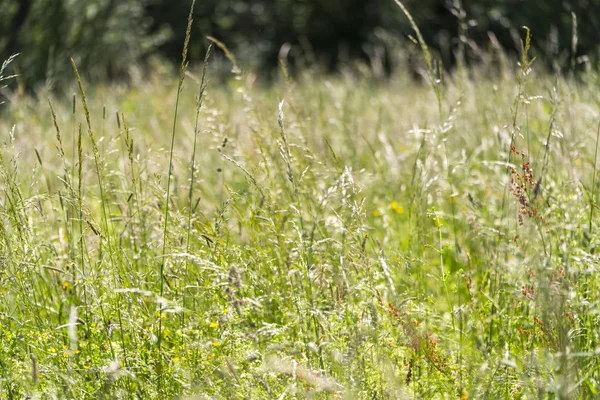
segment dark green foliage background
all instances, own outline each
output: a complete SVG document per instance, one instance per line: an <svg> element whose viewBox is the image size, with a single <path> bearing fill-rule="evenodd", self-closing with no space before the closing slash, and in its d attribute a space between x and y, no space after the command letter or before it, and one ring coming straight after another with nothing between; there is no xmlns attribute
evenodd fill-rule
<svg viewBox="0 0 600 400"><path fill-rule="evenodd" d="M94 78L124 78L133 62L145 66L152 55L175 62L179 60L190 1L154 0L0 0L0 59L6 59L10 54L22 53L16 64L23 85L30 87L41 82L56 83L70 71L68 57L75 57L82 70ZM203 0L197 2L194 13L195 20L192 35L191 61L201 59L206 43L205 36L212 35L227 44L247 68L275 67L279 50L285 42L296 46L290 55L294 61L316 61L332 68L347 60L368 58L367 46L379 45L385 48L380 32L390 32L403 39L412 32L407 20L393 0L263 0L247 1L225 0ZM489 32L493 32L505 49L519 49L519 28L524 25L532 29L535 55L549 66L565 68L572 66L577 57L587 54L594 63L598 58L597 46L600 42L600 0L473 0L462 3L464 24L467 28L467 60L477 60L477 47L485 49L489 43ZM422 30L426 41L436 49L445 66L453 65L459 41L459 2L451 0L404 0L405 4ZM571 55L572 32L572 12L578 16L578 51ZM388 71L395 67L386 56Z"/></svg>

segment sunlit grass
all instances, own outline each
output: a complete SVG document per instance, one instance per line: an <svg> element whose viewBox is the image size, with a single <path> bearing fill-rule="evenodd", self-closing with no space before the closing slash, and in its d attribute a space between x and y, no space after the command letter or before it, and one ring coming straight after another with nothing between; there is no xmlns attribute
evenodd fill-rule
<svg viewBox="0 0 600 400"><path fill-rule="evenodd" d="M175 128L172 115L179 90L175 77L159 72L129 88L84 83L90 120L89 135L84 111L72 115L72 98L50 95L63 144L59 143L45 92L33 96L9 95L0 120L2 143L0 238L0 396L161 398L215 395L219 398L301 398L313 394L325 398L590 398L599 391L597 275L599 234L596 208L596 151L600 105L598 76L591 72L570 80L533 69L485 63L480 67L447 75L436 90L400 71L386 81L378 81L358 67L331 77L307 70L290 82L283 79L268 87L259 84L254 73L235 72L231 79L212 78L209 67L202 107L196 107L203 69L189 71L181 91ZM171 191L166 192L172 154Z"/></svg>

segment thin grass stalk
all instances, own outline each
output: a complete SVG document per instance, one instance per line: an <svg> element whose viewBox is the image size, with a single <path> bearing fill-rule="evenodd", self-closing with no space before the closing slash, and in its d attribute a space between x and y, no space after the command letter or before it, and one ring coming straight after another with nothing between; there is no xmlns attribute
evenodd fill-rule
<svg viewBox="0 0 600 400"><path fill-rule="evenodd" d="M523 52L519 70L517 74L517 86L518 92L513 101L512 115L511 137L508 152L506 170L508 177L507 181L504 187L500 211L502 217L504 217L510 184L510 166L512 162L512 149L516 142L518 129L517 124L520 106L523 101L522 97L524 96L527 81L526 78L528 76L530 68L534 60L529 60L529 53L531 41L531 33L529 28L525 26L526 34L526 39L523 45ZM494 330L494 316L497 312L496 308L496 304L492 304L489 317L491 322L488 327L488 346L492 341ZM495 293L501 286L500 277L501 274L495 273L495 280L488 286L488 294L491 299L494 299ZM495 238L495 247L497 247L502 237L509 237L509 227L499 230ZM508 262L508 249L504 250L504 262ZM494 262L497 263L500 252L494 253Z"/></svg>
<svg viewBox="0 0 600 400"><path fill-rule="evenodd" d="M71 117L72 139L72 153L71 168L71 172L72 182L75 178L75 158L77 153L76 150L77 141L78 139L75 127L76 102L76 95L77 94L73 93L72 98L72 112Z"/></svg>
<svg viewBox="0 0 600 400"><path fill-rule="evenodd" d="M442 114L442 98L441 75L441 65L436 65L427 44L426 43L419 28L411 14L403 3L399 0L394 0L395 2L400 8L407 18L417 37L417 41L423 54L425 60L430 81L438 102L438 111L441 119Z"/></svg>
<svg viewBox="0 0 600 400"><path fill-rule="evenodd" d="M594 213L594 209L596 206L596 197L597 187L596 183L597 173L597 166L598 150L600 138L600 121L599 119L597 130L595 151L594 158L593 172L592 187L592 194L590 204L590 213L588 225L588 230L591 237L592 233L592 229L593 227L592 222Z"/></svg>
<svg viewBox="0 0 600 400"><path fill-rule="evenodd" d="M106 105L103 105L102 114L102 124L100 140L101 140L101 157L104 157L105 153L106 142L105 137L106 114Z"/></svg>
<svg viewBox="0 0 600 400"><path fill-rule="evenodd" d="M529 70L535 59L530 60L528 59L531 42L531 30L527 27L523 27L526 31L526 40L523 49L523 53L521 63L521 67L517 75L518 89L518 93L514 100L512 114L513 119L512 122L511 142L508 150L507 171L509 171L509 166L512 161L512 151L509 150L515 145L516 139L517 123L520 107L525 90L526 82L527 84L526 78L529 74ZM504 210L504 206L508 185L505 188L504 196L502 206L502 210Z"/></svg>
<svg viewBox="0 0 600 400"><path fill-rule="evenodd" d="M102 177L102 169L99 151L97 144L91 125L90 115L84 90L82 84L81 79L74 60L71 59L72 66L77 79L80 92L82 96L82 102L88 129L88 133L92 146L92 150L94 158L96 173L99 186L101 201L102 216L107 243L109 249L110 257L113 257L109 222L106 207L106 203L107 203L104 192L104 187Z"/></svg>
<svg viewBox="0 0 600 400"><path fill-rule="evenodd" d="M574 72L576 66L577 60L576 53L577 55L578 39L578 26L577 17L575 13L571 11L572 23L571 48L571 71Z"/></svg>
<svg viewBox="0 0 600 400"><path fill-rule="evenodd" d="M449 130L444 133L442 139L445 155L445 159L446 179L450 186L450 196L453 196L454 192L454 185L452 181L452 175L451 173L452 169L450 161L450 153L448 147ZM455 204L454 197L449 197L452 215L452 229L454 237L454 253L457 260L459 255L459 249L457 229ZM451 310L453 310L454 306L447 288L447 283L446 276L443 274L442 279L447 292L447 296ZM442 263L442 269L443 267L443 248L441 227L438 227L440 243L440 259ZM456 106L451 108L449 119L443 124L451 123L450 118L461 103L460 99L456 104ZM456 329L455 319L455 313L451 312L453 333ZM461 302L460 289L457 290L458 304L459 310L462 305ZM459 324L463 319L459 316L460 319ZM459 287L459 283L457 281L457 288ZM461 279L460 278L457 274L457 279ZM462 330L461 332L461 338L462 336Z"/></svg>
<svg viewBox="0 0 600 400"><path fill-rule="evenodd" d="M511 139L508 151L506 171L510 174L510 166L512 162L512 149L516 142L517 122L521 103L523 102L522 98L525 93L525 89L527 81L526 78L528 76L530 68L535 59L529 60L529 53L531 42L531 30L527 27L523 27L526 31L526 38L525 43L523 46L523 52L520 67L521 67L517 74L517 82L518 92L513 102L512 115ZM501 207L502 214L504 214L510 183L510 175L504 190Z"/></svg>
<svg viewBox="0 0 600 400"><path fill-rule="evenodd" d="M141 218L141 213L138 195L137 185L137 181L135 173L134 152L134 142L123 112L119 117L118 111L116 115L119 129L121 128L121 120L123 123L123 129L125 133L124 138L128 161L129 161L131 177L131 188L132 192L130 198L135 207L138 218ZM136 233L132 232L134 250L137 254L139 250L138 245L138 239ZM132 212L130 216L135 227L136 223L133 213ZM136 269L138 263L136 261Z"/></svg>
<svg viewBox="0 0 600 400"><path fill-rule="evenodd" d="M188 198L188 220L186 244L186 252L189 252L190 246L191 224L193 205L192 207L195 177L195 160L196 156L197 140L199 129L199 117L201 108L203 103L203 99L207 84L206 81L206 76L209 58L212 50L213 43L211 43L206 51L200 86L196 106L196 111L194 131L194 139L191 160L190 171L190 186Z"/></svg>
<svg viewBox="0 0 600 400"><path fill-rule="evenodd" d="M83 219L82 183L82 163L83 159L82 154L82 127L80 123L77 138L77 145L78 165L77 169L78 175L78 183L77 200L78 212L79 234L80 265L82 277L83 277L83 293L86 316L87 323L85 323L89 338L91 332L90 330L91 322L89 318L89 309L87 300L86 279L86 275L84 251Z"/></svg>
<svg viewBox="0 0 600 400"><path fill-rule="evenodd" d="M91 120L86 98L81 79L74 60L71 59L72 66L77 79L80 92L82 96L82 102L88 129L88 135L91 141L97 179L99 186L101 205L102 217L104 234L106 238L110 261L115 265L114 260L114 255L111 238L112 238L107 209L107 200L105 195L102 174L102 170L101 159L96 139L91 126Z"/></svg>
<svg viewBox="0 0 600 400"><path fill-rule="evenodd" d="M188 199L188 214L186 242L186 253L189 253L190 249L191 228L192 222L192 216L194 208L193 199L196 165L195 167L197 141L199 130L199 117L207 84L206 79L209 58L213 47L213 43L210 43L205 55L199 91L196 101L196 110L194 130L194 137L192 153L190 165L190 185ZM182 303L185 308L185 287L182 291ZM185 313L182 313L181 320L182 329L185 324ZM186 273L190 263L186 260Z"/></svg>
<svg viewBox="0 0 600 400"><path fill-rule="evenodd" d="M92 146L92 150L94 158L96 173L99 186L104 234L106 238L110 262L113 269L113 279L115 287L118 287L118 281L116 273L116 268L118 264L115 259L115 253L112 246L112 236L110 226L108 220L107 201L104 190L102 175L102 169L100 155L96 140L92 130L89 109L87 104L86 97L82 84L82 82L75 63L73 59L71 59L72 66L77 79L78 84L82 98L82 104L84 111L88 128L88 133ZM121 311L121 307L116 307L117 316L119 323L119 328L122 345L124 345L124 337ZM109 334L109 341L113 358L115 358L115 354L112 339ZM125 363L128 364L127 355L125 351ZM119 294L119 301L123 294ZM104 314L103 308L101 304L102 313ZM101 234L100 239L104 240Z"/></svg>
<svg viewBox="0 0 600 400"><path fill-rule="evenodd" d="M298 205L298 209L300 221L301 237L301 243L303 243L306 251L305 268L305 277L306 287L305 296L311 310L314 310L314 298L311 278L310 275L310 269L313 263L312 247L314 240L314 235L317 223L314 222L310 234L305 225L303 216L301 211L299 186L292 167L292 156L288 140L284 122L284 116L283 107L286 101L282 100L279 104L278 113L278 124L281 141L277 141L280 149L280 154L286 165L287 171L286 175L293 189L292 197ZM325 369L320 337L320 326L316 314L308 312L307 318L312 320L316 344L318 349L319 362L321 369ZM303 238L309 237L309 242L305 244Z"/></svg>
<svg viewBox="0 0 600 400"><path fill-rule="evenodd" d="M66 217L65 226L68 238L69 248L69 255L75 264L76 250L74 250L75 246L74 228L72 199L74 199L75 195L72 184L72 177L71 177L65 156L64 146L59 126L57 121L57 117L50 99L48 97L48 102L51 112L52 118L56 133L57 144L58 142L57 148L59 152L59 157L63 160L64 183L69 193L69 202L65 211ZM73 267L73 283L75 284L76 280L76 269ZM75 294L76 284L74 286L73 293Z"/></svg>
<svg viewBox="0 0 600 400"><path fill-rule="evenodd" d="M173 170L173 157L176 132L177 120L180 98L187 66L187 56L193 20L193 12L195 5L195 0L192 0L192 2L188 16L187 26L182 54L182 60L180 68L172 130L169 157L169 162L165 200L162 254L159 272L160 288L160 296L163 297L165 281L164 271L166 260L166 253L168 237L169 210L170 198L171 177ZM158 394L162 393L162 359L160 354L162 342L162 303L159 310L158 323L157 347L159 354L158 366L159 371L158 382Z"/></svg>
<svg viewBox="0 0 600 400"><path fill-rule="evenodd" d="M76 110L76 94L73 92L72 99L71 127L71 143L72 147L71 162L70 171L65 171L71 176L71 182L72 186L74 185L76 174L75 168L76 164L76 157L78 149L79 131L76 132L76 124L75 120ZM74 233L76 228L76 223L75 218L72 218L71 225L71 229Z"/></svg>

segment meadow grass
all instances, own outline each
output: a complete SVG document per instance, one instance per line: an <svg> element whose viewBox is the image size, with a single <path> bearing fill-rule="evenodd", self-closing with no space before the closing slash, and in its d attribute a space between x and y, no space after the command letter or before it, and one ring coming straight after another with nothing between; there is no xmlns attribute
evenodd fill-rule
<svg viewBox="0 0 600 400"><path fill-rule="evenodd" d="M257 83L256 74L235 67L230 79L217 76L217 66L187 71L184 53L178 80L160 70L128 87L95 85L73 76L74 101L40 91L35 96L12 93L2 107L0 163L0 398L357 398L592 398L600 391L598 276L597 156L600 106L600 78L593 70L573 79L535 68L525 50L519 67L493 48L481 65L442 74L429 59L425 66L430 82L420 82L401 70L386 81L378 80L365 68L348 68L333 76L309 68L291 80L285 68L281 78L268 87Z"/></svg>

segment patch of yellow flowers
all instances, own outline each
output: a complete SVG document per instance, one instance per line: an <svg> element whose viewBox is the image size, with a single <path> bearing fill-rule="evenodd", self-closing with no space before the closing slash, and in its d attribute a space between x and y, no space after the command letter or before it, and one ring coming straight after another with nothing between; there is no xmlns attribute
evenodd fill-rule
<svg viewBox="0 0 600 400"><path fill-rule="evenodd" d="M390 204L390 209L397 214L400 215L404 214L405 210L403 206L402 206L396 201L392 201ZM373 212L373 216L375 217L379 217L383 214L382 213L379 209L375 209Z"/></svg>

